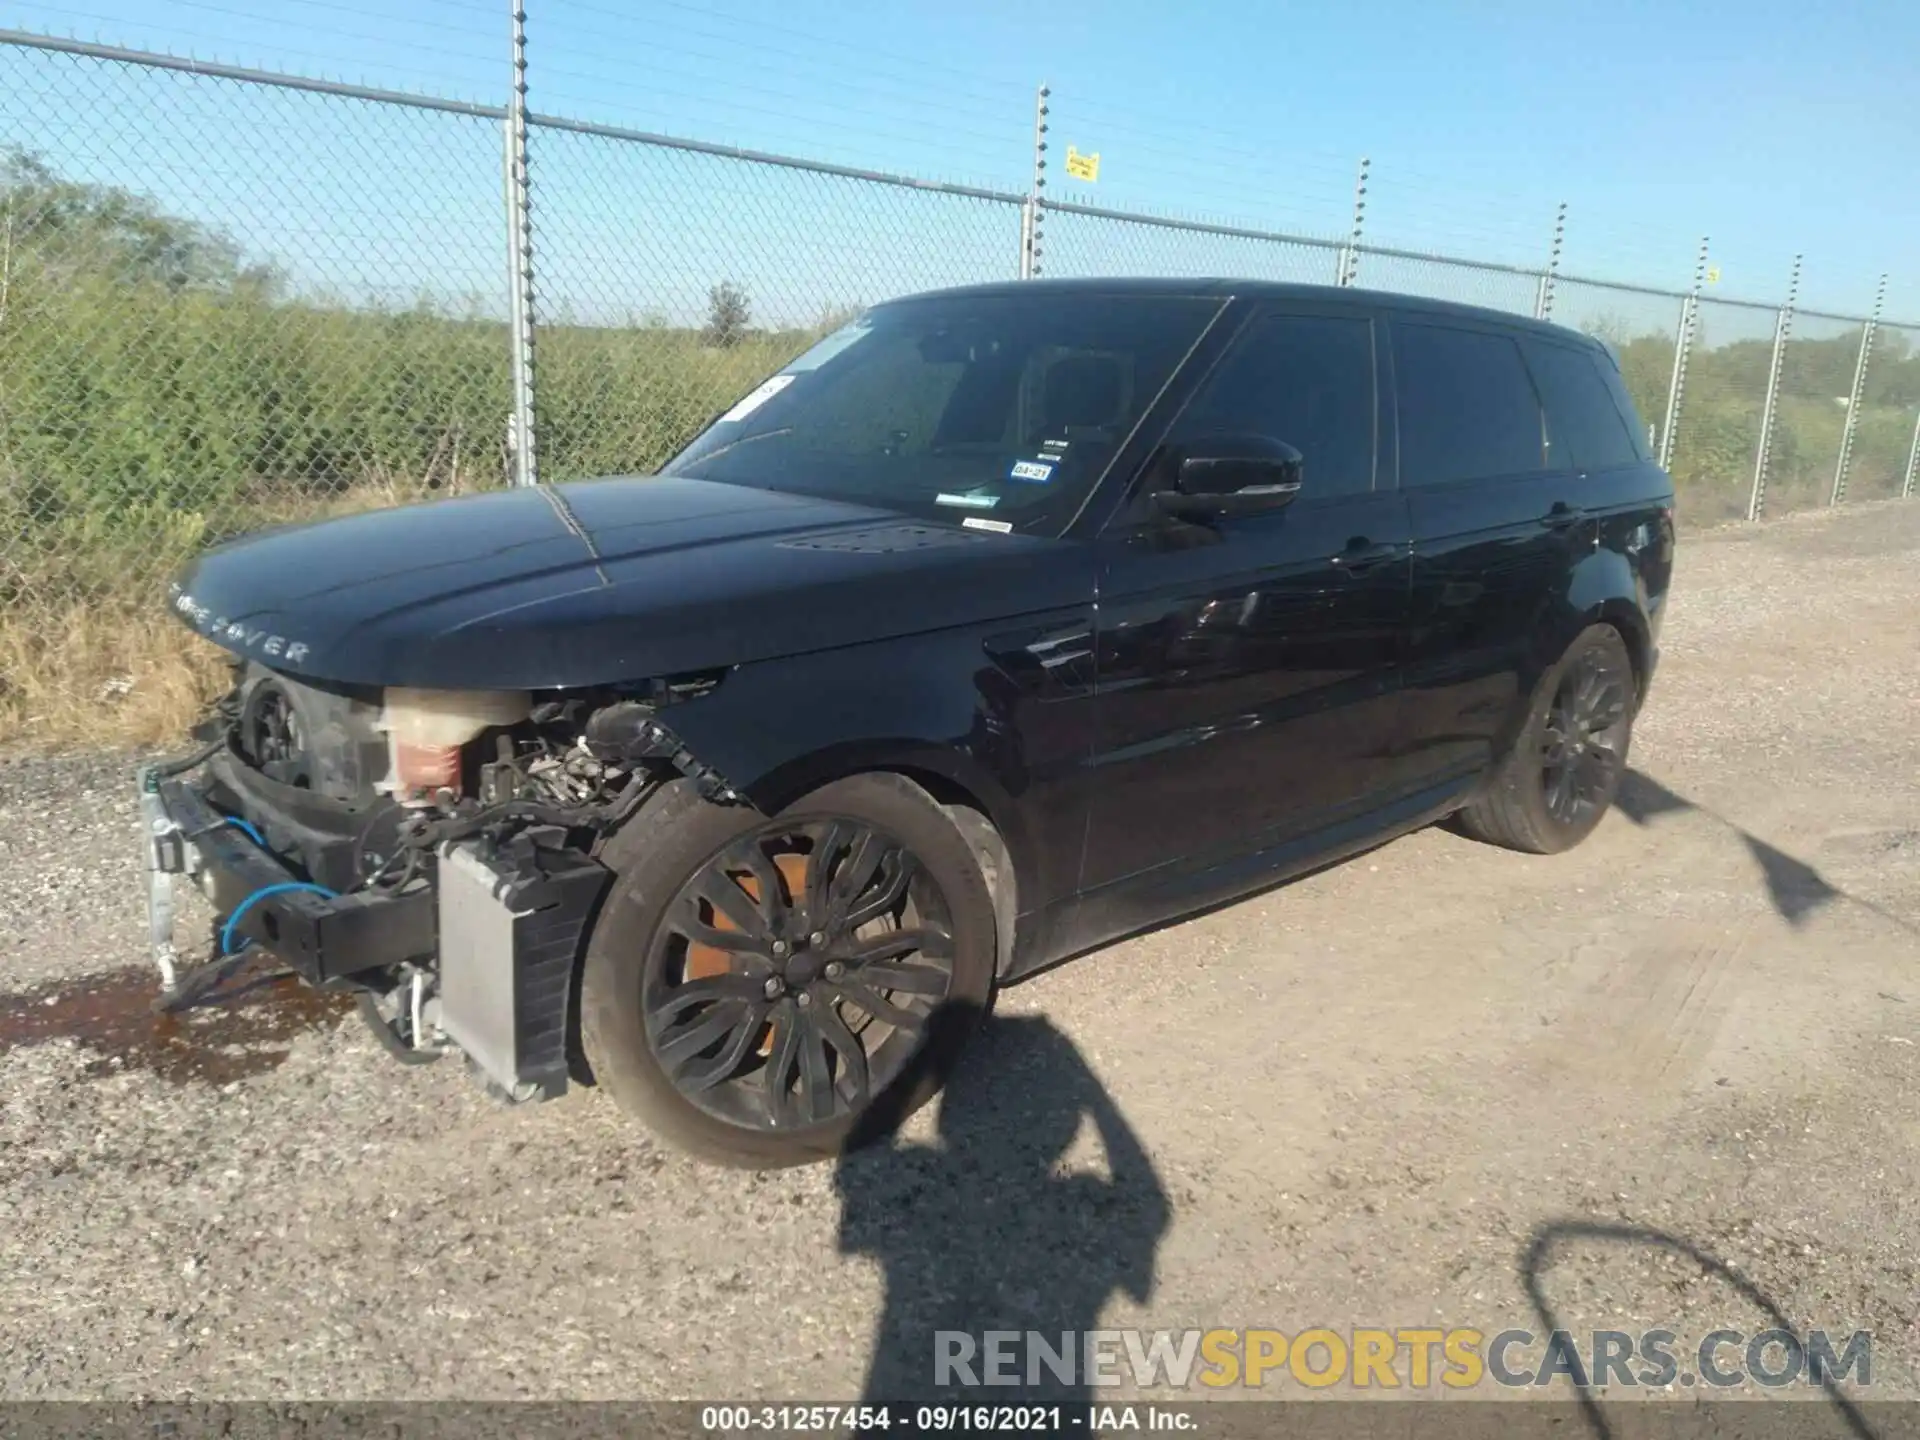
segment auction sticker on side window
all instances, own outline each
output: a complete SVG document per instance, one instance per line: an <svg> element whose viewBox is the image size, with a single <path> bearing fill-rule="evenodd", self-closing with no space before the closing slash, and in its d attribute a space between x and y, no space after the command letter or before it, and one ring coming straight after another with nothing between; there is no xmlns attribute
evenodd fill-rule
<svg viewBox="0 0 1920 1440"><path fill-rule="evenodd" d="M795 376L790 373L772 376L740 400L720 417L719 423L732 423L745 419L767 401L793 383Z"/></svg>
<svg viewBox="0 0 1920 1440"><path fill-rule="evenodd" d="M1053 461L1022 460L1014 463L1010 471L1010 479L1032 483L1046 483L1051 480L1055 467Z"/></svg>

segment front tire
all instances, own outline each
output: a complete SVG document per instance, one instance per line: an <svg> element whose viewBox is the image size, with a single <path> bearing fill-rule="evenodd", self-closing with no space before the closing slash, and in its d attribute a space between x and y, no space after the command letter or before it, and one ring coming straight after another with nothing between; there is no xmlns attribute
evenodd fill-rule
<svg viewBox="0 0 1920 1440"><path fill-rule="evenodd" d="M581 1048L596 1080L621 1107L671 1143L711 1162L769 1169L827 1159L890 1129L935 1095L991 997L997 948L995 908L972 847L931 796L902 776L867 773L823 786L770 818L748 807L709 804L688 783L673 783L610 843L603 857L617 876L590 941L581 982Z"/></svg>
<svg viewBox="0 0 1920 1440"><path fill-rule="evenodd" d="M1589 836L1611 806L1626 766L1638 684L1624 640L1612 626L1597 623L1583 631L1536 685L1526 720L1508 755L1496 770L1486 791L1459 813L1460 828L1472 838L1527 853L1548 854L1566 851Z"/></svg>

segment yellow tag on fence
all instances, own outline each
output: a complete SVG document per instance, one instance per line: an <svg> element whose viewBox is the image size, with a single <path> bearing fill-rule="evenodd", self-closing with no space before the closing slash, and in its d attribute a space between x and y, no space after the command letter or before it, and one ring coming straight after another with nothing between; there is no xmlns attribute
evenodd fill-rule
<svg viewBox="0 0 1920 1440"><path fill-rule="evenodd" d="M1070 145L1066 151L1065 168L1068 175L1074 178L1089 182L1097 182L1100 162L1099 152L1083 153Z"/></svg>

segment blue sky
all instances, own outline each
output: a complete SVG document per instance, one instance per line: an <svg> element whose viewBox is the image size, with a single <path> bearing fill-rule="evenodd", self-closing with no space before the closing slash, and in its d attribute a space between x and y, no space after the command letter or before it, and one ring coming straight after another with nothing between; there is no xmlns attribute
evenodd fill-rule
<svg viewBox="0 0 1920 1440"><path fill-rule="evenodd" d="M1054 156L1073 144L1103 156L1098 185L1055 184L1059 195L1329 236L1346 228L1359 156L1373 162L1366 233L1377 242L1532 264L1544 259L1556 205L1570 205L1564 267L1576 273L1684 287L1700 235L1711 235L1721 295L1776 298L1796 250L1806 253L1804 302L1864 311L1881 270L1891 272L1888 313L1920 322L1920 188L1908 183L1920 153L1920 5L1626 0L1606 5L1523 3L1293 5L1242 0L1180 5L1132 0L976 0L966 7L909 0L528 0L534 109L866 166L1019 190L1027 173L1033 85L1052 86ZM507 5L455 0L0 0L0 24L494 102L505 87ZM971 214L900 221L924 255L910 279L939 279L945 251L1000 245L1000 219ZM699 222L677 202L692 173L623 177L641 199L612 206L640 231ZM435 186L408 182L412 228L432 236ZM461 143L477 178L498 161L489 136ZM583 252L607 246L612 216L579 227ZM797 203L769 191L750 202L775 216ZM739 207L718 206L704 223L740 226ZM844 203L811 191L806 206Z"/></svg>

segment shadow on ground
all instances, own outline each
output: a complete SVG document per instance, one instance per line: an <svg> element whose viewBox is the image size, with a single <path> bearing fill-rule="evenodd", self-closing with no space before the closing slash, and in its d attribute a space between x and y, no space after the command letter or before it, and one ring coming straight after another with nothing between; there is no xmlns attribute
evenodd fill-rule
<svg viewBox="0 0 1920 1440"><path fill-rule="evenodd" d="M1042 1360L1029 1369L1023 1354L1012 1371L1023 1388L980 1391L967 1382L987 1380L984 1331L1036 1332L1058 1345L1062 1331L1078 1337L1099 1326L1102 1310L1117 1293L1144 1303L1153 1291L1156 1250L1171 1218L1170 1202L1137 1136L1070 1040L1045 1017L989 1020L941 1101L935 1144L881 1139L843 1158L835 1177L843 1202L840 1251L872 1255L883 1267L885 1292L863 1396L867 1402L953 1400L1064 1404L1090 1402L1079 1356L1069 1350L1058 1369ZM1063 1164L1089 1124L1104 1155L1104 1176L1075 1154L1071 1171ZM966 1367L938 1368L942 1345Z"/></svg>
<svg viewBox="0 0 1920 1440"><path fill-rule="evenodd" d="M1545 1223L1534 1231L1519 1263L1519 1277L1544 1330L1549 1334L1566 1328L1547 1295L1545 1279L1559 1251L1582 1244L1628 1252L1658 1251L1690 1261L1706 1274L1724 1282L1767 1317L1770 1327L1804 1338L1809 1330L1793 1324L1780 1306L1748 1278L1716 1256L1680 1236L1643 1226L1570 1220ZM1817 1377L1830 1423L1818 1427L1798 1404L1758 1411L1735 1402L1730 1415L1745 1411L1755 1424L1743 1431L1734 1426L1725 1433L1765 1436L1848 1434L1867 1440L1877 1440L1877 1434L1859 1405L1842 1392L1830 1374ZM1634 1421L1645 1407L1633 1405L1611 1414L1602 1405L1592 1376L1572 1375L1584 1420L1599 1440L1614 1440L1618 1429L1630 1434L1645 1434L1645 1426ZM1655 1411L1654 1419L1664 1426L1673 1418Z"/></svg>
<svg viewBox="0 0 1920 1440"><path fill-rule="evenodd" d="M1737 834L1761 870L1771 905L1789 924L1797 928L1822 907L1844 899L1911 933L1913 925L1879 906L1835 886L1809 864L1773 846L1723 816L1676 793L1637 770L1629 769L1622 778L1614 806L1634 824L1645 827L1664 815L1691 812L1702 813Z"/></svg>

